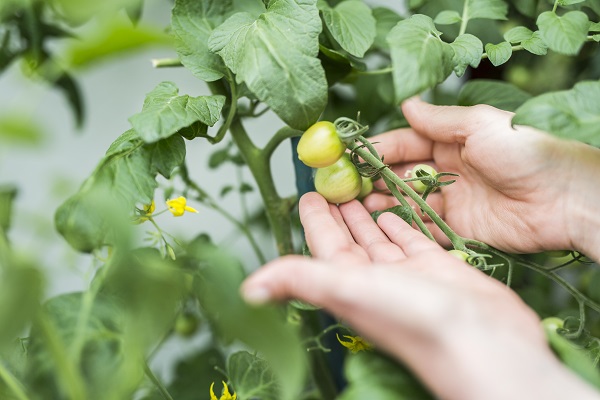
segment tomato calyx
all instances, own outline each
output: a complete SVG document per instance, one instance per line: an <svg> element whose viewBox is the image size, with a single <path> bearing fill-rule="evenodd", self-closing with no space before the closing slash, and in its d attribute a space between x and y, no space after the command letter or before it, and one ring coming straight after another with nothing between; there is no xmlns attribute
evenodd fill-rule
<svg viewBox="0 0 600 400"><path fill-rule="evenodd" d="M345 117L341 117L336 119L333 123L338 133L339 138L346 144L352 142L368 131L369 127L368 125L363 125L358 122L360 118L360 113L355 120Z"/></svg>
<svg viewBox="0 0 600 400"><path fill-rule="evenodd" d="M417 164L413 169L407 171L406 176L410 175L410 178L404 180L404 182L411 182L415 191L422 194L422 197L425 201L429 194L437 190L437 188L449 185L457 181L455 179L446 181L440 181L440 178L447 176L458 177L459 175L454 173L444 172L438 173L432 166L425 164Z"/></svg>

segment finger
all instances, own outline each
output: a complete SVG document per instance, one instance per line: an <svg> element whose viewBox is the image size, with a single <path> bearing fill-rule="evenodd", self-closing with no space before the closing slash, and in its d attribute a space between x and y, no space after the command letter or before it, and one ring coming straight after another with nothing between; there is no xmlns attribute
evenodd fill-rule
<svg viewBox="0 0 600 400"><path fill-rule="evenodd" d="M409 258L423 252L440 251L441 247L420 232L414 229L399 217L391 213L383 213L378 219L377 223L390 239L394 243L398 245Z"/></svg>
<svg viewBox="0 0 600 400"><path fill-rule="evenodd" d="M390 195L381 193L372 193L363 200L364 207L370 212L387 209L399 205L400 203L396 198ZM440 217L444 218L444 198L440 192L434 192L428 196L426 202ZM415 209L424 220L428 221L429 217L426 215L421 215L419 208L413 200L407 197L405 197L409 205Z"/></svg>
<svg viewBox="0 0 600 400"><path fill-rule="evenodd" d="M413 162L432 159L433 155L433 143L431 139L427 138L411 129L399 129L376 135L370 139L378 153L380 157L384 157L385 163L393 164L403 162Z"/></svg>
<svg viewBox="0 0 600 400"><path fill-rule="evenodd" d="M285 256L269 263L251 275L242 285L240 290L243 297L248 303L257 304L292 298L303 300L315 305L326 307L334 312L339 298L344 298L343 291L352 290L348 284L347 273L340 273L341 269L332 267L329 263L301 256ZM343 268L350 271L355 271L356 267Z"/></svg>
<svg viewBox="0 0 600 400"><path fill-rule="evenodd" d="M321 196L315 192L311 192L304 195L300 200L299 205L300 217L305 233L306 240L309 248L314 256L325 260L340 259L340 257L350 262L369 262L368 257L362 248L355 243L347 228L342 228L343 222L339 220L339 211L333 211L338 214L338 221L333 214L329 203Z"/></svg>
<svg viewBox="0 0 600 400"><path fill-rule="evenodd" d="M330 203L328 205L332 216L338 225L339 229L343 231L347 238L349 242L353 241L354 240L351 233L350 232L344 221L344 219L340 212L339 208L335 205Z"/></svg>
<svg viewBox="0 0 600 400"><path fill-rule="evenodd" d="M498 124L502 121L502 129L510 128L510 113L485 105L480 105L468 107L458 106L438 106L429 104L414 96L402 104L402 111L413 129L431 140L448 143L459 143L463 144L470 135L484 130L492 124L494 128L498 128Z"/></svg>
<svg viewBox="0 0 600 400"><path fill-rule="evenodd" d="M373 262L392 262L401 260L406 258L401 249L396 245L391 243L389 239L382 231L372 218L368 211L357 201L352 201L339 206L339 210L354 239L366 252Z"/></svg>

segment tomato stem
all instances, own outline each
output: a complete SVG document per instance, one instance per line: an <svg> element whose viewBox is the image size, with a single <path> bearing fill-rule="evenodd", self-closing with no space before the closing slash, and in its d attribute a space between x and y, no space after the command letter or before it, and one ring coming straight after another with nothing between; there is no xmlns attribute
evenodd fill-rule
<svg viewBox="0 0 600 400"><path fill-rule="evenodd" d="M465 247L465 239L455 233L429 205L407 184L399 177L386 165L382 162L380 158L375 156L367 149L355 142L348 143L348 148L353 151L375 168L381 169L381 175L391 181L394 185L398 187L416 203L431 219L442 231L449 239L455 249L464 251ZM360 140L363 144L368 141L363 138ZM400 195L399 202L404 197Z"/></svg>
<svg viewBox="0 0 600 400"><path fill-rule="evenodd" d="M10 390L11 390L18 400L29 400L29 397L26 395L24 386L22 384L5 366L1 361L0 364L0 379L4 381Z"/></svg>

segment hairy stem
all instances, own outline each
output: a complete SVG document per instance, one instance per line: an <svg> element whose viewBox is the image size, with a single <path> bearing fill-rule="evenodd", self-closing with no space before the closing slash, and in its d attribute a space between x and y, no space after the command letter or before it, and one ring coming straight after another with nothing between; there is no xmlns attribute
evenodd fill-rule
<svg viewBox="0 0 600 400"><path fill-rule="evenodd" d="M464 3L463 10L461 18L461 25L459 31L459 36L465 33L466 31L467 25L469 21L468 16L468 8L469 10L468 4L468 0L465 0Z"/></svg>
<svg viewBox="0 0 600 400"><path fill-rule="evenodd" d="M144 364L144 369L146 376L150 379L157 389L164 400L173 400L172 396L171 396L166 388L163 384L155 375L146 362Z"/></svg>
<svg viewBox="0 0 600 400"><path fill-rule="evenodd" d="M182 172L181 176L186 185L198 193L197 200L203 204L216 211L236 226L247 239L261 264L268 262L256 240L247 225L241 222L225 209L220 206L213 198L189 177L187 166L183 165L181 169Z"/></svg>
<svg viewBox="0 0 600 400"><path fill-rule="evenodd" d="M267 159L270 159L273 153L278 147L281 143L288 139L302 135L301 131L285 126L277 131L276 133L269 141L265 146L262 151L262 156Z"/></svg>
<svg viewBox="0 0 600 400"><path fill-rule="evenodd" d="M29 397L25 394L25 389L22 384L18 380L6 367L0 359L0 380L3 380L18 400L29 400Z"/></svg>
<svg viewBox="0 0 600 400"><path fill-rule="evenodd" d="M465 239L455 233L429 205L406 183L399 177L386 165L369 151L356 143L349 143L348 148L357 154L372 166L380 170L381 175L385 177L398 187L416 203L431 219L442 231L449 239L455 249L461 250L465 250Z"/></svg>

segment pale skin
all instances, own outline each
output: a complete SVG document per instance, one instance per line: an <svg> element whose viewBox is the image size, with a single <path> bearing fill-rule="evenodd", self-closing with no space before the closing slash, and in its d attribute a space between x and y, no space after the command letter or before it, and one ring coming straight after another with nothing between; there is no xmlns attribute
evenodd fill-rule
<svg viewBox="0 0 600 400"><path fill-rule="evenodd" d="M368 211L392 206L395 200L383 194L370 195L362 206L357 200L338 206L329 204L317 193L309 193L300 200L300 216L313 257L287 256L271 262L248 279L241 288L246 301L254 304L296 298L324 307L384 351L404 362L438 398L445 399L600 399L598 393L562 366L549 349L537 315L507 287L447 253L444 249L391 213L382 214L375 224ZM600 222L594 206L600 201L597 185L590 185L600 173L600 151L574 142L561 141L531 128L509 126L511 114L485 106L466 107L435 107L417 100L403 103L403 110L412 128L383 134L376 138L378 149L400 175L415 163L428 163L440 171L455 172L461 175L456 183L431 196L429 202L458 234L482 241L509 252L534 252L553 249L574 249L600 260ZM436 238L443 243L440 231L435 231Z"/></svg>

